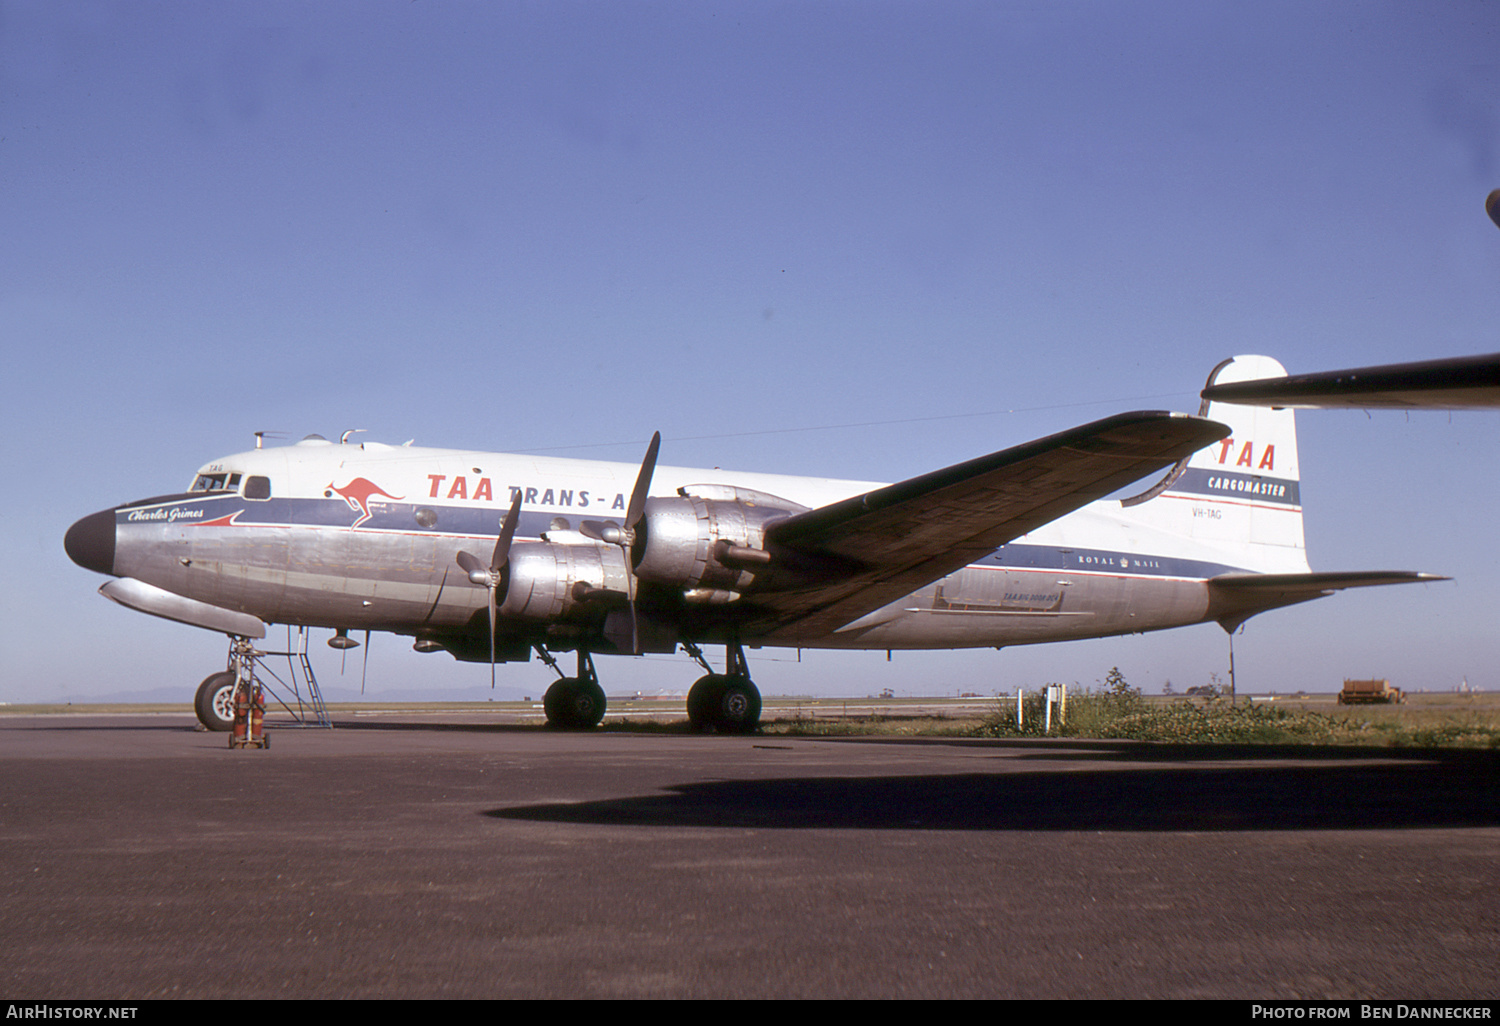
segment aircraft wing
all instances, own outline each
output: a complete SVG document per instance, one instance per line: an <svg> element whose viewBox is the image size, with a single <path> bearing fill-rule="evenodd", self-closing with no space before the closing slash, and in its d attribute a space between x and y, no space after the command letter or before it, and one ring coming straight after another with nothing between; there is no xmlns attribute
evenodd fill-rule
<svg viewBox="0 0 1500 1026"><path fill-rule="evenodd" d="M1298 408L1478 409L1500 407L1500 353L1458 358L1377 366L1211 385L1203 390L1202 397L1212 401L1250 405Z"/></svg>
<svg viewBox="0 0 1500 1026"><path fill-rule="evenodd" d="M1261 612L1322 597L1347 588L1451 580L1443 575L1402 571L1344 572L1267 574L1226 574L1209 580L1210 616L1231 632L1251 617Z"/></svg>
<svg viewBox="0 0 1500 1026"><path fill-rule="evenodd" d="M779 521L767 528L766 545L776 562L798 576L796 585L754 597L760 616L746 625L747 633L782 642L826 634L979 559L1000 546L1144 476L1154 473L1230 433L1224 425L1198 417L1166 412L1141 412L1119 415L879 489Z"/></svg>

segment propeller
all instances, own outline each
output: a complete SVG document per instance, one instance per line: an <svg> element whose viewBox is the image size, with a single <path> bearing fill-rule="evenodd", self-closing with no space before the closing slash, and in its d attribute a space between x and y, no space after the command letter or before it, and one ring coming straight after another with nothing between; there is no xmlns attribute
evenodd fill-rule
<svg viewBox="0 0 1500 1026"><path fill-rule="evenodd" d="M580 525L580 532L589 537L619 546L623 552L632 630L632 653L639 650L636 605L636 583L629 551L636 540L636 530L642 519L661 442L660 432L655 432L646 452L629 501L623 525L599 521L583 521Z"/></svg>
<svg viewBox="0 0 1500 1026"><path fill-rule="evenodd" d="M497 627L497 590L504 568L508 562L509 552L518 522L522 493L518 491L502 523L490 563L488 567L477 557L462 549L456 553L456 561L468 576L472 583L485 586L488 591L488 613L492 690L495 685L495 638Z"/></svg>

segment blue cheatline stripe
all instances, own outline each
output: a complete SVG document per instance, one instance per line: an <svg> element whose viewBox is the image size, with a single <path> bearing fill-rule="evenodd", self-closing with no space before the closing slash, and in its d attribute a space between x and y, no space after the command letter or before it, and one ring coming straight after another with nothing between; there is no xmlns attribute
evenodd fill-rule
<svg viewBox="0 0 1500 1026"><path fill-rule="evenodd" d="M183 495L120 508L116 515L119 527L169 522L186 525L216 520L237 513L235 524L241 527L349 527L361 514L341 499L278 498L252 502L232 493L206 496ZM1068 548L1011 543L980 559L973 565L1029 571L1069 571L1171 578L1205 578L1244 569L1216 562L1087 548ZM491 508L459 507L425 503L392 502L370 506L372 515L357 530L447 536L496 537L505 510L498 505ZM598 511L523 511L517 529L518 538L535 538L551 528L553 520L562 516L575 531L583 519L620 522L621 515L600 502ZM416 518L427 510L436 516L428 526Z"/></svg>
<svg viewBox="0 0 1500 1026"><path fill-rule="evenodd" d="M1186 493L1214 497L1244 499L1289 507L1300 507L1300 482L1261 475L1194 468L1188 468L1168 490L1172 493Z"/></svg>
<svg viewBox="0 0 1500 1026"><path fill-rule="evenodd" d="M1066 548L1011 543L978 561L975 565L1000 567L1026 571L1087 572L1170 578L1206 578L1243 569L1218 562L1123 552L1102 549Z"/></svg>
<svg viewBox="0 0 1500 1026"><path fill-rule="evenodd" d="M349 527L363 515L341 498L275 498L261 501L249 500L232 493L202 495L189 493L130 504L117 508L117 523L124 528L133 524L170 522L187 524L207 522L238 513L235 524L247 527ZM491 507L448 506L437 503L389 502L369 505L371 515L357 530L386 531L441 535L497 535L508 506L497 504ZM534 537L551 528L553 520L562 517L575 531L583 519L620 522L624 512L612 510L608 502L592 502L589 507L561 508L555 511L526 511L520 515L517 532L519 537Z"/></svg>

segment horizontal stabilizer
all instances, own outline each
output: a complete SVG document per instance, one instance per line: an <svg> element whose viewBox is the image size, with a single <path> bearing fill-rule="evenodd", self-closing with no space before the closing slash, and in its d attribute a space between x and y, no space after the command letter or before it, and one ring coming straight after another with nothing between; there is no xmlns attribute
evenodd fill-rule
<svg viewBox="0 0 1500 1026"><path fill-rule="evenodd" d="M1209 616L1231 633L1257 613L1319 598L1347 588L1450 580L1446 576L1418 572L1396 571L1358 571L1354 572L1259 574L1227 574L1209 580L1210 598Z"/></svg>

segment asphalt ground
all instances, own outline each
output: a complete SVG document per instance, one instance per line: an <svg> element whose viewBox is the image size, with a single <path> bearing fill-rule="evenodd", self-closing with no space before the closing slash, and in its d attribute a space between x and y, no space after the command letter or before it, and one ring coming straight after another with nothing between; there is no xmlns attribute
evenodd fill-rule
<svg viewBox="0 0 1500 1026"><path fill-rule="evenodd" d="M801 739L634 733L572 734L489 723L473 713L349 718L332 730L273 729L270 750L235 751L179 713L150 716L0 716L0 997L12 1000L301 997L953 997L1394 1000L1496 998L1500 981L1500 752L1158 745L1108 742L910 738Z"/></svg>

